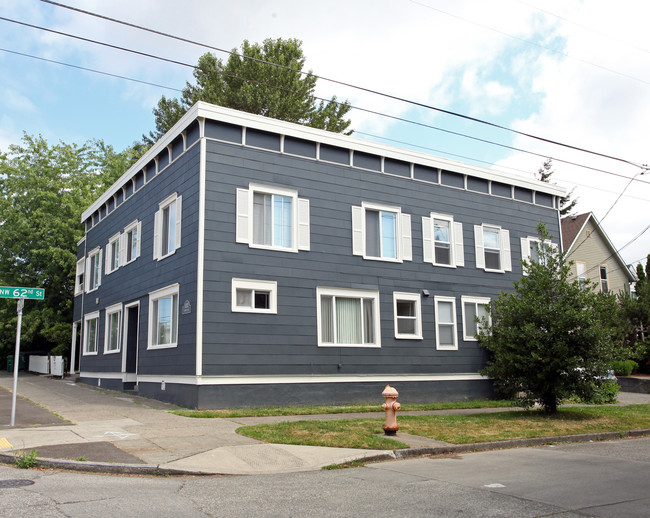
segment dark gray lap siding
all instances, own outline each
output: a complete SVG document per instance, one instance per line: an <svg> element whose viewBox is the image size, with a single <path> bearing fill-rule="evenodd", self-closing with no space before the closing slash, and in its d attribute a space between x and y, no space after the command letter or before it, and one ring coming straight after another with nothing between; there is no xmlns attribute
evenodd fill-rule
<svg viewBox="0 0 650 518"><path fill-rule="evenodd" d="M485 354L475 343L462 341L461 295L496 298L501 290L511 290L513 281L521 276L519 237L534 236L537 223L542 220L553 235L559 236L557 214L554 210L515 201L423 182L237 146L208 141L206 192L205 262L203 341L203 375L289 375L294 374L447 373L476 372L485 362ZM255 249L235 241L236 188L248 188L249 182L298 190L298 197L309 199L311 250L294 253ZM316 286L378 290L380 294L381 318L381 348L317 347ZM364 201L401 207L402 212L411 215L413 260L400 263L367 260L352 254L351 205L359 206ZM453 215L455 221L463 223L465 267L443 268L424 263L422 257L422 218L431 212ZM510 231L513 271L505 274L488 273L475 267L474 226L482 223L499 225ZM231 312L231 281L233 277L278 281L278 311L274 316ZM393 320L393 291L420 293L425 288L432 296L422 299L423 340L395 340ZM434 295L456 297L458 351L438 351L435 346Z"/></svg>
<svg viewBox="0 0 650 518"><path fill-rule="evenodd" d="M81 359L81 371L86 372L121 372L123 354L103 354L105 326L105 308L119 303L128 304L139 301L138 374L196 374L196 315L198 227L200 149L198 143L181 156L129 198L98 224L86 233L87 252L100 245L106 255L107 240L138 218L142 223L140 256L134 261L121 267L109 275L105 275L105 257L102 266L102 284L96 291L84 294L83 314L100 311L99 327L100 341L97 356L83 355ZM179 310L178 347L168 349L148 350L149 293L179 282L179 300L181 305L188 299L193 310L190 314L184 314ZM160 261L153 260L154 215L162 201L175 192L183 197L181 245L174 254ZM75 304L80 303L81 297L76 297Z"/></svg>

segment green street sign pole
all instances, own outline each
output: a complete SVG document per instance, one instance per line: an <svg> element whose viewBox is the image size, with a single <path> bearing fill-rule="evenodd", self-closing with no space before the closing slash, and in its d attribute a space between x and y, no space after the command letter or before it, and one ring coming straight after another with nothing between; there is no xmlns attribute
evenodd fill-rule
<svg viewBox="0 0 650 518"><path fill-rule="evenodd" d="M0 287L0 298L12 298L17 299L17 322L16 339L14 361L14 373L12 397L12 405L10 426L14 428L15 424L16 401L19 364L20 344L22 320L22 313L25 299L40 300L44 300L44 289L40 288L4 287Z"/></svg>

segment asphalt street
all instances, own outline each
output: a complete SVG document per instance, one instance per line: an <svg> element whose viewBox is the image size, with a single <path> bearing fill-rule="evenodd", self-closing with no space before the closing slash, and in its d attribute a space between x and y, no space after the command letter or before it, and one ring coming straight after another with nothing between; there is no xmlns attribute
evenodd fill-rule
<svg viewBox="0 0 650 518"><path fill-rule="evenodd" d="M0 466L0 515L15 517L112 517L116 516L153 517L357 517L515 517L519 518L548 516L577 517L650 517L650 437L604 442L571 444L464 454L451 457L433 457L371 464L362 468L267 475L216 477L160 477L92 475L50 470L29 470Z"/></svg>

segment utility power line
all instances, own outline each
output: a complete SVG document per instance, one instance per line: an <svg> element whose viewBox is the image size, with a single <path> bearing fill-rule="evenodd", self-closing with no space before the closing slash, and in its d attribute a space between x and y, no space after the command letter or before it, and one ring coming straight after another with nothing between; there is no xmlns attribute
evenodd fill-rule
<svg viewBox="0 0 650 518"><path fill-rule="evenodd" d="M529 138L551 144L609 159L642 168L642 165L625 159L594 151L523 132L501 125L434 106L385 93L375 90L351 84L346 82L312 74L316 78L326 81L405 103L435 111L520 135ZM40 0L43 2L115 23L188 43L232 55L237 55L241 57L277 67L291 70L303 74L307 73L284 66L243 55L217 47L159 31L92 12L49 0Z"/></svg>

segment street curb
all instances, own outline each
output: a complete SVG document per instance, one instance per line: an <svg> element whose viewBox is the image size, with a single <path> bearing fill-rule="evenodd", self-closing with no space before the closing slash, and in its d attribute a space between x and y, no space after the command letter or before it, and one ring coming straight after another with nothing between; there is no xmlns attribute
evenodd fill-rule
<svg viewBox="0 0 650 518"><path fill-rule="evenodd" d="M650 429L641 429L618 432L608 432L559 436L554 436L486 442L418 448L398 449L391 453L383 453L376 455L361 455L353 459L353 461L372 462L413 458L423 456L429 456L455 454L474 452L489 451L522 447L530 447L548 444L599 441L640 437L650 435Z"/></svg>
<svg viewBox="0 0 650 518"><path fill-rule="evenodd" d="M365 453L361 455L348 457L341 465L356 461L365 462L377 462L412 458L417 457L478 452L561 443L599 441L641 437L650 435L650 429L645 429L616 432L608 432L559 436L554 436L463 444L421 448L399 449L392 452L384 451L375 455ZM200 471L181 470L172 468L164 468L154 465L96 462L43 458L37 457L35 467L59 469L91 473L162 476L238 476L220 473L208 473ZM16 455L7 453L0 453L0 463L15 466Z"/></svg>
<svg viewBox="0 0 650 518"><path fill-rule="evenodd" d="M155 465L137 464L124 464L103 462L81 461L35 457L36 464L32 467L59 469L92 473L109 474L143 475L160 476L217 476L221 474L176 469L172 468L164 468ZM14 454L0 453L0 463L10 465L16 468L16 457Z"/></svg>

